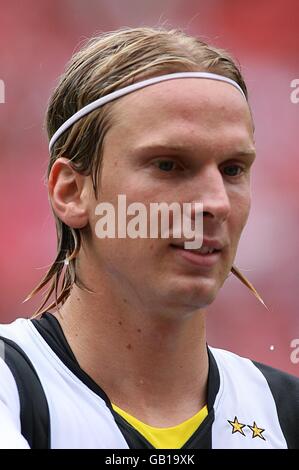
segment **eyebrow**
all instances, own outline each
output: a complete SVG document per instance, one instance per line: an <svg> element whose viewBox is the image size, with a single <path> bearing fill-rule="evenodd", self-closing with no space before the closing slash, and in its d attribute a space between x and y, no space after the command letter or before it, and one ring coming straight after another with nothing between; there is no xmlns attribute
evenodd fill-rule
<svg viewBox="0 0 299 470"><path fill-rule="evenodd" d="M133 152L137 154L141 154L151 152L171 152L176 153L189 151L192 149L185 145L175 145L171 143L164 143L154 144L150 143L150 144L143 145L134 149ZM248 156L255 157L256 155L256 151L254 147L249 147L251 148L246 148L242 149L242 148L229 154L228 157L235 158L244 156Z"/></svg>

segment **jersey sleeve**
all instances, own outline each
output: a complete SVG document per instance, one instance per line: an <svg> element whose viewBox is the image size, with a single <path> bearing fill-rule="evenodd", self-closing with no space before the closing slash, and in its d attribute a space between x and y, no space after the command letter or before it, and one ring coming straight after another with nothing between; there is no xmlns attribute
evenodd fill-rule
<svg viewBox="0 0 299 470"><path fill-rule="evenodd" d="M13 375L3 359L0 356L0 449L30 449L28 443L21 433L20 416L20 402L17 387Z"/></svg>
<svg viewBox="0 0 299 470"><path fill-rule="evenodd" d="M299 449L299 434L298 430L299 416L299 378L261 363L253 361L255 365L263 374L267 381L273 397L276 407L279 421L289 449Z"/></svg>

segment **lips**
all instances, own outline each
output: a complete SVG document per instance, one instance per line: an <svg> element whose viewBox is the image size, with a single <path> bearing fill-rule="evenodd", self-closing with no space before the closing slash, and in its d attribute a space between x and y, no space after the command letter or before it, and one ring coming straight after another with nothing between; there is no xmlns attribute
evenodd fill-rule
<svg viewBox="0 0 299 470"><path fill-rule="evenodd" d="M224 242L218 239L210 239L204 238L202 244L201 248L197 249L188 249L186 250L196 252L200 252L203 254L209 253L210 252L222 250L224 246ZM185 240L181 241L180 239L180 241L172 243L172 247L173 246L181 248L185 248L185 242L189 241L190 243L190 240Z"/></svg>
<svg viewBox="0 0 299 470"><path fill-rule="evenodd" d="M203 255L211 254L212 253L220 250L217 250L211 247L205 246L207 245L202 245L202 247L198 249L187 249L184 247L179 247L189 251L191 251L195 253L199 253Z"/></svg>
<svg viewBox="0 0 299 470"><path fill-rule="evenodd" d="M201 267L211 267L219 261L224 244L219 240L204 239L201 248L197 249L188 249L184 248L184 241L179 241L181 242L171 244L171 248L176 251L175 252L178 256L186 262Z"/></svg>

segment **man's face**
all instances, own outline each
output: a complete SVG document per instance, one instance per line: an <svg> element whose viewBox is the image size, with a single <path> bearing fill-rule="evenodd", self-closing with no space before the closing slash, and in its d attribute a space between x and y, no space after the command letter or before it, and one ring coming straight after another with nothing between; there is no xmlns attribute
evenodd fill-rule
<svg viewBox="0 0 299 470"><path fill-rule="evenodd" d="M190 312L211 303L228 275L232 266L240 236L248 216L250 205L250 168L254 158L253 127L248 105L239 91L232 86L218 81L203 79L178 79L147 87L122 98L112 105L112 124L105 138L99 197L90 204L90 223L92 231L90 246L94 271L99 270L111 277L112 285L129 299L135 298L145 308L168 315L172 312ZM141 202L148 208L154 202L203 203L203 239L216 240L218 251L210 255L189 254L182 247L183 239L119 238L99 239L95 233L95 225L99 217L93 214L98 202L109 202L113 204L117 213L117 198L120 193L126 195L127 203Z"/></svg>

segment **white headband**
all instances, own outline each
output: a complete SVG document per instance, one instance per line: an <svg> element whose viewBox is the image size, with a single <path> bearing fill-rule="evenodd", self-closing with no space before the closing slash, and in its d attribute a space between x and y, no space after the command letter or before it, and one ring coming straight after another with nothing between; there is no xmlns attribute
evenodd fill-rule
<svg viewBox="0 0 299 470"><path fill-rule="evenodd" d="M111 101L130 93L153 84L168 80L186 78L203 78L221 81L232 85L239 90L246 100L246 96L240 86L233 80L224 76L207 72L184 72L180 73L175 73L153 77L133 84L117 90L98 99L83 107L61 125L51 138L49 145L50 152L54 144L61 135L76 122L84 116L91 112L95 109L100 107Z"/></svg>

